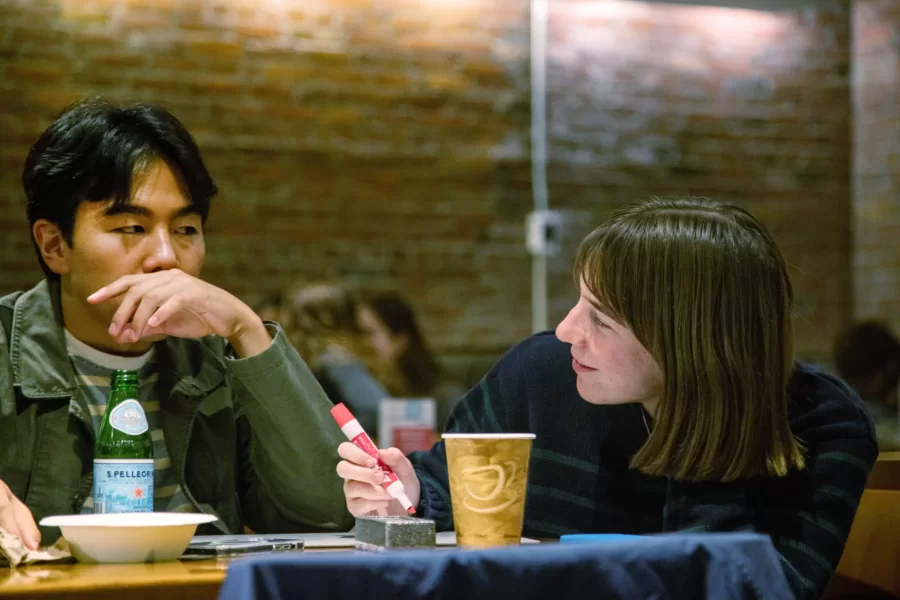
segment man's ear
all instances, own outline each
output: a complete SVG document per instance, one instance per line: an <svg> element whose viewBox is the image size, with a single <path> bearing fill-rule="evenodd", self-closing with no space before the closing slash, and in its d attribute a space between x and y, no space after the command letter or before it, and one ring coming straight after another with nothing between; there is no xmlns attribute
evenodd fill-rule
<svg viewBox="0 0 900 600"><path fill-rule="evenodd" d="M66 275L70 272L69 257L69 246L58 226L45 219L39 219L33 224L32 231L33 237L43 260L52 272L61 276Z"/></svg>

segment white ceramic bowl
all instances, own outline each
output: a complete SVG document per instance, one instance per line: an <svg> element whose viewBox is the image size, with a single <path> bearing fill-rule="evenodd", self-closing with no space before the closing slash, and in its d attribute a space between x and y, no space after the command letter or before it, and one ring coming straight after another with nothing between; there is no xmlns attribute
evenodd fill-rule
<svg viewBox="0 0 900 600"><path fill-rule="evenodd" d="M78 561L90 563L126 563L159 562L177 560L187 547L198 525L215 521L215 516L196 513L176 513L155 512L151 513L116 513L55 516L43 518L39 525L60 528L63 536L69 544L72 554Z"/></svg>

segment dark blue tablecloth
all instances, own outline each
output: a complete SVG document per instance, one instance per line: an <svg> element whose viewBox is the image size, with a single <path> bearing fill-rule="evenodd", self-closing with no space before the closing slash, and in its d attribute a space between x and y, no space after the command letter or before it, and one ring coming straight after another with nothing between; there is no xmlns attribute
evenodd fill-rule
<svg viewBox="0 0 900 600"><path fill-rule="evenodd" d="M231 565L220 592L220 600L251 600L300 598L361 600L366 599L401 600L427 598L431 599L512 598L519 600L546 598L554 600L595 598L690 598L729 599L747 598L788 599L792 597L769 537L756 534L673 534L610 542L575 544L546 544L484 550L442 549L381 552L334 552L261 555L237 560Z"/></svg>

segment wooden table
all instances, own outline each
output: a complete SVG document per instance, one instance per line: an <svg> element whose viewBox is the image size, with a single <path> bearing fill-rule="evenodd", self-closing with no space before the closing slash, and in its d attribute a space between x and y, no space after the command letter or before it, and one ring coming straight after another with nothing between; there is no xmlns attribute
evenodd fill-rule
<svg viewBox="0 0 900 600"><path fill-rule="evenodd" d="M0 600L33 599L57 595L73 600L118 600L126 596L129 600L214 600L230 563L228 559L127 565L39 564L16 569L0 568ZM876 463L861 502L838 572L838 576L900 594L900 514L900 452L883 452ZM307 553L326 549L307 549Z"/></svg>
<svg viewBox="0 0 900 600"><path fill-rule="evenodd" d="M840 562L837 568L837 575L900 595L900 497L900 451L880 453L866 486Z"/></svg>
<svg viewBox="0 0 900 600"><path fill-rule="evenodd" d="M6 568L0 569L0 599L33 599L57 596L73 600L108 600L127 598L131 600L159 599L168 600L214 600L225 577L229 560L204 560L200 561L180 561L164 563L113 565L63 564L45 563L12 569Z"/></svg>
<svg viewBox="0 0 900 600"><path fill-rule="evenodd" d="M867 481L866 488L868 489L889 490L900 491L900 451L891 451L889 452L881 452L871 473Z"/></svg>

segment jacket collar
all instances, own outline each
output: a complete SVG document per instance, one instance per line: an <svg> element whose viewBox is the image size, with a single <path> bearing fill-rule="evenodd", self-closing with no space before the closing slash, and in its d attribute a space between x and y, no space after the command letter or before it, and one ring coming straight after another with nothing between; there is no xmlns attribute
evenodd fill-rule
<svg viewBox="0 0 900 600"><path fill-rule="evenodd" d="M25 396L34 399L72 397L76 387L74 371L67 352L58 283L45 280L23 294L15 302L10 340L10 353L14 385L20 388ZM159 373L172 383L170 389L175 389L187 396L203 396L223 383L225 376L225 366L211 350L207 340L182 339L170 337L157 344Z"/></svg>
<svg viewBox="0 0 900 600"><path fill-rule="evenodd" d="M10 353L14 385L21 388L23 394L30 398L59 398L73 395L75 386L74 372L66 348L58 285L45 280L19 297L14 305L12 328L10 338Z"/></svg>

